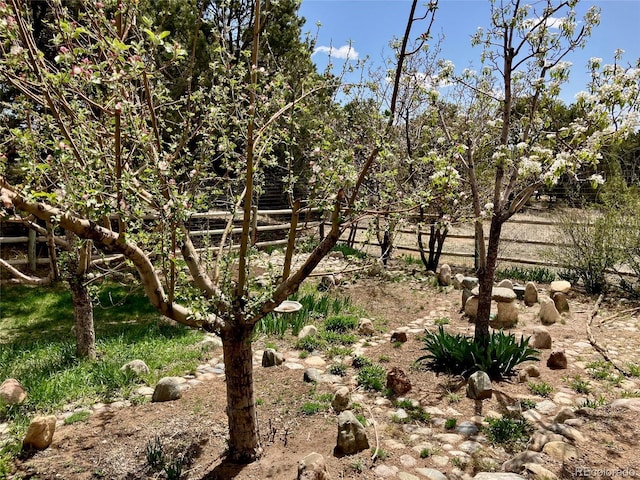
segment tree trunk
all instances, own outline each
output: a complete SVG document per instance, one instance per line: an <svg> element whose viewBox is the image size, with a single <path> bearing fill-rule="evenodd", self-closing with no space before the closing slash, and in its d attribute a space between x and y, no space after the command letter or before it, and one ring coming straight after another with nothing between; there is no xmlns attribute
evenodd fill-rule
<svg viewBox="0 0 640 480"><path fill-rule="evenodd" d="M70 247L66 272L66 278L72 294L72 302L74 314L74 327L76 339L76 353L78 357L95 360L96 356L95 336L92 301L87 287L84 282L86 278L86 255L82 254L86 252L85 245L79 245L76 238L75 234L71 232L67 232L67 239Z"/></svg>
<svg viewBox="0 0 640 480"><path fill-rule="evenodd" d="M253 356L251 339L253 331L253 326L247 325L242 321L236 321L235 325L229 329L225 329L222 334L227 395L227 412L230 436L229 441L228 460L235 463L249 463L255 461L261 454L254 394L253 373Z"/></svg>
<svg viewBox="0 0 640 480"><path fill-rule="evenodd" d="M69 277L68 281L72 295L72 301L74 313L76 344L76 351L78 357L95 360L96 356L95 335L93 313L92 303L89 291L83 281L83 276L79 275L74 275Z"/></svg>
<svg viewBox="0 0 640 480"><path fill-rule="evenodd" d="M489 237L486 260L485 265L481 265L477 273L479 281L479 290L478 307L475 326L474 341L479 344L486 345L488 341L489 331L489 324L491 308L493 282L497 263L499 242L503 222L494 216L491 223Z"/></svg>

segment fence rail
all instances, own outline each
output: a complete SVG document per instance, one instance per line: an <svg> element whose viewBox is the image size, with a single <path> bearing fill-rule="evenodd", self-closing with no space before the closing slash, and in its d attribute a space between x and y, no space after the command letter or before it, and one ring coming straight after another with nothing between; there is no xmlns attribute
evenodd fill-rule
<svg viewBox="0 0 640 480"><path fill-rule="evenodd" d="M503 252L499 257L500 261L516 264L554 266L553 262L543 258L536 258L535 251L544 248L549 249L563 247L565 243L546 239L534 238L543 228L536 228L532 233L520 231L524 226L541 227L551 231L558 222L547 220L524 218L511 218L505 225L505 234L501 240L501 245L515 245L523 247L517 255ZM292 209L278 209L276 210L254 210L254 220L252 224L252 237L255 241L254 246L258 248L283 245L287 243L287 232L291 226L290 222L277 223L279 218L292 215ZM35 270L36 266L49 264L49 257L36 257L36 243L47 243L48 238L31 230L28 235L0 236L0 246L19 245L27 244L27 248L21 248L20 253L24 252L20 258L4 259L6 263L13 266L28 265ZM444 245L446 249L442 251L442 257L473 259L475 255L473 228L471 224L457 225L451 230ZM226 230L220 227L220 223L228 221L232 218L232 213L221 211L213 211L193 214L189 219L197 221L190 233L192 237L199 238L207 236L220 237ZM399 236L394 246L394 250L415 253L419 252L417 245L417 227L397 229ZM377 242L366 239L363 233L368 228L362 223L356 227L359 234L353 243L361 245L377 246ZM298 232L319 229L321 233L326 224L322 221L306 221L296 228ZM298 214L318 213L319 209L307 209L300 209ZM261 241L256 240L259 233L269 233L271 238ZM203 228L203 221L214 220L214 228ZM227 233L232 235L241 233L242 228L235 226ZM109 262L118 256L95 257ZM150 215L144 218L149 221L156 220L160 217ZM526 238L518 238L518 232L526 235ZM284 232L280 237L276 232ZM346 230L344 238L350 233ZM241 218L236 216L234 222ZM205 247L197 250L204 251Z"/></svg>

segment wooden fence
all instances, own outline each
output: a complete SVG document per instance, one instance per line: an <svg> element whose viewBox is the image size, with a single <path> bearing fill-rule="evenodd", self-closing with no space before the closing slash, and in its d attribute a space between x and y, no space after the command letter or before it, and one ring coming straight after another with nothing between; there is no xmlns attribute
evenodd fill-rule
<svg viewBox="0 0 640 480"><path fill-rule="evenodd" d="M531 265L553 265L546 255L542 255L541 251L555 249L564 245L553 238L557 222L552 221L521 218L514 218L506 223L501 241L502 249L499 261L516 264ZM287 244L287 233L291 226L292 209L266 210L255 209L252 224L252 237L254 246L258 248ZM14 236L0 234L0 247L15 245L20 255L3 259L8 265L17 266L28 265L33 272L38 266L50 264L48 256L37 256L37 243L47 243L47 237L28 229L27 234ZM453 263L455 258L473 259L475 255L475 241L472 224L461 224L451 228L444 245L442 256ZM210 237L220 237L226 229L221 227L232 217L228 212L215 211L195 214L190 217L190 234L194 240ZM394 244L395 251L418 253L416 227L397 229ZM324 225L317 215L318 210L301 210L301 215L305 215L297 228L297 232L321 230ZM377 240L365 238L366 219L357 226L358 234L354 243L372 248L369 253L376 254ZM235 223L229 234L236 235L243 230ZM103 263L122 257L118 255L101 257ZM517 254L509 254L510 246L517 246ZM157 218L150 216L144 220L152 221ZM212 229L209 223L215 224Z"/></svg>

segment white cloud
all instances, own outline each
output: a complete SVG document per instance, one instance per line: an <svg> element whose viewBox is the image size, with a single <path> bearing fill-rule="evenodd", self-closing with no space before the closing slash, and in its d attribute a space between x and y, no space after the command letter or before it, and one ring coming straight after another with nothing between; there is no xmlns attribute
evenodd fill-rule
<svg viewBox="0 0 640 480"><path fill-rule="evenodd" d="M561 29L562 25L566 20L565 18L552 17L548 17L545 23L547 28L554 29ZM535 18L531 18L524 21L523 24L526 28L530 28L539 23L543 19L540 17Z"/></svg>
<svg viewBox="0 0 640 480"><path fill-rule="evenodd" d="M318 46L313 53L314 56L317 53L324 53L331 57L336 58L350 60L357 60L360 54L350 45L344 45L340 47Z"/></svg>

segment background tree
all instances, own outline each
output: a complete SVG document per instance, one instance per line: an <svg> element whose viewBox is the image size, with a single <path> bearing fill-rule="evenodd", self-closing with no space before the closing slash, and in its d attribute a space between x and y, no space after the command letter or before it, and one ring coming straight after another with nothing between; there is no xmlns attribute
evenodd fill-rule
<svg viewBox="0 0 640 480"><path fill-rule="evenodd" d="M633 117L628 115L624 123L611 123L607 116L607 106L615 103L624 108L630 105L626 96L622 102L598 93L582 99L582 113L566 127L555 130L543 108L559 96L561 85L568 79L570 65L565 60L571 51L584 46L592 28L599 22L598 10L591 8L579 22L575 9L577 1L554 2L549 0L531 5L513 1L491 1L491 24L488 29L478 31L474 37L474 44L483 46L480 71L465 70L461 75L453 75L453 65L443 62L441 74L456 84L451 93L461 111L453 123L442 116L442 126L449 145L469 182L479 254L478 271L480 293L475 332L476 341L484 343L488 336L491 296L502 227L507 220L522 208L536 189L545 184L553 185L564 172L575 173L581 165L597 163L600 148L616 131L630 131ZM486 217L490 222L488 241L485 245L483 221ZM609 85L614 82L613 77L606 78L595 75Z"/></svg>

